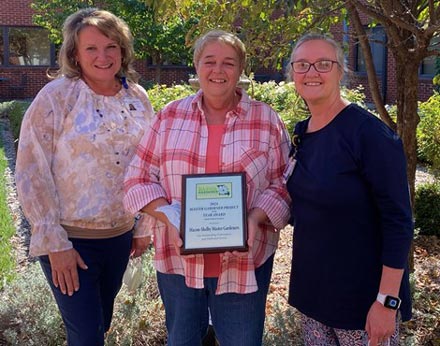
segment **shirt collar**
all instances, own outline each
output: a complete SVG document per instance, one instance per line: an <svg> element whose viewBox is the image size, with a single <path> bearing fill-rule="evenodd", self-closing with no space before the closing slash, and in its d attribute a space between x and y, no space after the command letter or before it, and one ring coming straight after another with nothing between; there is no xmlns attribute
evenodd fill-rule
<svg viewBox="0 0 440 346"><path fill-rule="evenodd" d="M240 88L236 88L236 93L240 96L240 100L235 109L230 112L231 116L238 116L239 118L243 118L247 115L250 108L251 100L249 96L244 89ZM202 89L199 89L195 95L191 103L194 111L197 109L202 113L202 103L201 105L203 93Z"/></svg>

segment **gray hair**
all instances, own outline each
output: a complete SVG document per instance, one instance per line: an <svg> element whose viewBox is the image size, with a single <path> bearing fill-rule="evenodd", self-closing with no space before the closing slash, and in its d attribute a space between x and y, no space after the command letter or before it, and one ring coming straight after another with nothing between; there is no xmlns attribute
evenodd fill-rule
<svg viewBox="0 0 440 346"><path fill-rule="evenodd" d="M235 35L231 33L221 30L212 30L206 33L202 36L197 39L194 45L193 62L196 67L201 57L202 53L204 49L208 44L216 42L220 42L228 45L232 47L237 53L239 59L240 69L241 73L244 70L246 61L246 50L245 46L241 40Z"/></svg>

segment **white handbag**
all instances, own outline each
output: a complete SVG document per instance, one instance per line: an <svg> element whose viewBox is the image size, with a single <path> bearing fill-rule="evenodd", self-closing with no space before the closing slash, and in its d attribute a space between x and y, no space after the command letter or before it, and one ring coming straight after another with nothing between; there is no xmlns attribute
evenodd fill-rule
<svg viewBox="0 0 440 346"><path fill-rule="evenodd" d="M123 276L123 283L127 286L127 290L131 293L134 293L141 285L144 277L143 272L143 259L142 261L143 255L135 258L130 258L126 269Z"/></svg>

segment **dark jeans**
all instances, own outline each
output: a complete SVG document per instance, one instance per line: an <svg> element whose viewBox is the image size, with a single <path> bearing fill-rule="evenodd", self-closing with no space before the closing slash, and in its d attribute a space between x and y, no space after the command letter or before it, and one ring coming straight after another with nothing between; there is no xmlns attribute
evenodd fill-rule
<svg viewBox="0 0 440 346"><path fill-rule="evenodd" d="M157 273L158 284L162 300L164 304L166 313L166 323L168 335L168 346L197 346L202 345L202 340L207 332L209 321L209 310L215 334L221 346L261 346L264 326L266 300L272 271L274 255L265 262L265 264L255 270L259 291L248 294L240 294L230 293L215 295L218 278L204 278L204 289L190 288L186 286L184 277L180 275Z"/></svg>
<svg viewBox="0 0 440 346"><path fill-rule="evenodd" d="M71 296L62 294L60 290L53 285L50 263L47 255L39 257L40 264L53 293L64 322L69 346L99 346L104 345L104 334L110 327L113 311L114 300L122 284L122 277L127 265L131 246L132 232L128 232L120 236L107 239L71 239L74 248L80 255L88 267L87 271L78 268L80 289Z"/></svg>

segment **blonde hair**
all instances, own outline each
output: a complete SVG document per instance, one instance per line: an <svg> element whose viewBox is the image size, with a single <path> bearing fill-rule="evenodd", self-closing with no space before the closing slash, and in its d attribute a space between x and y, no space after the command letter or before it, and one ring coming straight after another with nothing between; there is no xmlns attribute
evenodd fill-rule
<svg viewBox="0 0 440 346"><path fill-rule="evenodd" d="M211 30L202 36L198 38L194 44L193 62L196 67L201 57L202 53L204 49L208 44L216 42L220 42L228 45L232 47L237 53L239 60L240 67L240 71L243 72L246 62L246 50L245 46L241 40L235 35L231 33L221 30Z"/></svg>
<svg viewBox="0 0 440 346"><path fill-rule="evenodd" d="M120 78L125 77L134 82L138 82L139 76L132 66L134 59L133 37L128 26L124 21L108 11L100 10L96 8L86 8L78 11L68 17L65 21L63 27L63 42L59 52L59 57L58 62L60 67L56 74L57 77L64 76L71 78L81 78L81 70L76 60L76 52L79 34L84 27L91 26L95 27L104 35L117 43L121 48L122 61L121 62L121 67L116 76Z"/></svg>

